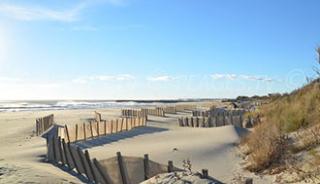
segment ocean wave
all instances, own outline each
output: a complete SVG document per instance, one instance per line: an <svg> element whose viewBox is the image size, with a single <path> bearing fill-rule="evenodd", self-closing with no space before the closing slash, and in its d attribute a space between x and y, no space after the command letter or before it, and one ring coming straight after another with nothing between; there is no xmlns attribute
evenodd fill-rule
<svg viewBox="0 0 320 184"><path fill-rule="evenodd" d="M68 100L70 101L44 101L40 102L36 101L28 101L22 102L18 101L6 102L0 101L0 112L7 112L28 111L34 111L55 110L76 109L89 109L110 108L128 108L144 106L151 106L157 104L155 103L142 103L131 101L124 102L108 101L74 101Z"/></svg>

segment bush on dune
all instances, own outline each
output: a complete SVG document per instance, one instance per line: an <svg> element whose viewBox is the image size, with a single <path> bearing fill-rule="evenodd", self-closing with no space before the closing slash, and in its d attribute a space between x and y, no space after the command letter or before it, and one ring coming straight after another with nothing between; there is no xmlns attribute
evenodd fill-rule
<svg viewBox="0 0 320 184"><path fill-rule="evenodd" d="M249 166L248 164L246 168L251 171L256 172L261 171L273 164L279 161L282 155L283 150L285 142L285 138L282 134L279 124L273 124L269 125L265 123L261 123L255 127L255 130L248 136L247 136L242 144L246 144L246 149L245 151L248 156ZM268 131L265 130L268 129Z"/></svg>
<svg viewBox="0 0 320 184"><path fill-rule="evenodd" d="M282 96L281 98L277 98L262 106L259 111L261 119L261 123L254 128L254 131L245 138L242 143L246 148L246 153L248 157L249 164L247 168L251 171L261 171L268 168L272 165L279 164L282 160L283 156L287 153L287 136L288 134L302 130L309 130L310 137L302 136L298 136L296 140L303 143L299 147L300 150L306 147L320 143L320 141L316 140L313 135L310 139L311 135L315 134L317 129L313 128L320 124L319 118L320 116L320 84L317 79L302 88L293 92L289 95ZM310 134L311 131L314 134Z"/></svg>
<svg viewBox="0 0 320 184"><path fill-rule="evenodd" d="M274 97L270 97L268 102L260 108L258 112L261 119L260 123L255 127L253 132L243 139L242 144L245 151L244 152L248 157L248 164L247 168L251 171L262 171L269 168L273 165L281 163L285 155L289 150L287 146L289 142L287 137L288 134L292 134L296 135L294 139L291 139L291 151L295 152L314 148L320 144L320 68L315 68L315 72L319 75L317 79L311 81L303 87L294 91L290 94L281 95ZM320 47L316 50L319 57L318 63L320 64Z"/></svg>

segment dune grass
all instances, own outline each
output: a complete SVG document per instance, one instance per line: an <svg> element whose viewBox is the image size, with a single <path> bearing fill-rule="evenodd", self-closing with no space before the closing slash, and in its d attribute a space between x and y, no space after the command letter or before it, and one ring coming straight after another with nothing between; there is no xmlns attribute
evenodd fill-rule
<svg viewBox="0 0 320 184"><path fill-rule="evenodd" d="M274 99L270 99L269 103L265 104L258 110L261 118L261 123L255 127L253 132L244 139L242 145L245 145L246 149L245 153L248 157L249 164L247 168L251 171L261 171L266 169L273 165L281 163L283 157L288 151L288 147L287 135L294 132L304 129L308 130L310 134L307 133L311 138L306 139L306 136L299 136L294 140L297 141L302 142L298 150L302 150L312 145L316 145L320 143L319 139L315 139L314 137L320 135L320 129L316 127L320 124L320 83L318 79L311 82L300 89L296 90L290 94L284 95Z"/></svg>

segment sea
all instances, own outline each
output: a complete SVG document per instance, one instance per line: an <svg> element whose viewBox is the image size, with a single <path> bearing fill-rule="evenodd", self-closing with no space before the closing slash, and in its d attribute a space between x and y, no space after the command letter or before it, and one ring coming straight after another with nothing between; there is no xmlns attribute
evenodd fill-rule
<svg viewBox="0 0 320 184"><path fill-rule="evenodd" d="M181 102L181 100L145 100L147 101L139 100L82 100L54 100L32 101L25 100L27 101L0 101L0 112L8 112L31 111L38 111L55 110L78 109L91 109L114 108L130 108L149 107L156 106L162 104Z"/></svg>

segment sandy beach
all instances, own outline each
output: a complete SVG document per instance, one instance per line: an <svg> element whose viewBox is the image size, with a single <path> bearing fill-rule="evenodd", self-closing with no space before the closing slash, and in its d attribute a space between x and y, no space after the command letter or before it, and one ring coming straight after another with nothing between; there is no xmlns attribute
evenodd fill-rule
<svg viewBox="0 0 320 184"><path fill-rule="evenodd" d="M110 135L89 141L76 143L83 148L89 150L92 158L103 159L114 157L118 151L127 156L132 156L143 157L144 154L149 154L151 160L167 165L168 160L172 160L176 166L182 168L183 160L190 159L192 166L192 171L197 172L203 169L208 169L210 175L216 179L225 183L231 183L233 178L239 173L241 159L238 154L236 145L247 131L246 129L229 126L213 128L183 128L178 126L177 118L181 116L186 116L191 115L188 113L181 113L164 117L149 116L147 127L138 128L116 135ZM82 122L89 118L93 118L94 109L86 110L70 110L27 112L4 112L0 113L0 126L6 128L1 128L0 137L0 169L0 183L83 183L82 179L73 175L49 163L45 162L46 147L46 143L45 139L35 136L34 132L35 126L35 119L49 114L54 114L56 122L62 125L66 124L70 125ZM102 119L111 119L120 115L120 109L97 109L102 115Z"/></svg>

